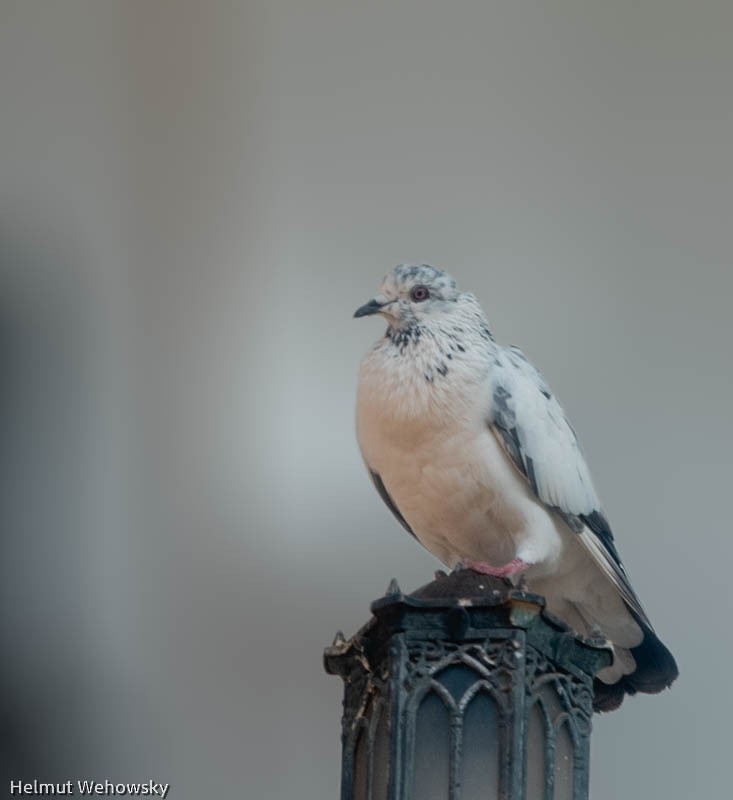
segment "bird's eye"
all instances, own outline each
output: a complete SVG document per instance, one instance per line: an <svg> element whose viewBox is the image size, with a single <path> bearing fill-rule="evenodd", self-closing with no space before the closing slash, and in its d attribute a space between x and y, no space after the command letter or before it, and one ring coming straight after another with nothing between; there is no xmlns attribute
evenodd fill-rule
<svg viewBox="0 0 733 800"><path fill-rule="evenodd" d="M411 290L410 295L411 299L416 302L421 302L425 300L429 297L429 290L424 286L420 285L415 287Z"/></svg>

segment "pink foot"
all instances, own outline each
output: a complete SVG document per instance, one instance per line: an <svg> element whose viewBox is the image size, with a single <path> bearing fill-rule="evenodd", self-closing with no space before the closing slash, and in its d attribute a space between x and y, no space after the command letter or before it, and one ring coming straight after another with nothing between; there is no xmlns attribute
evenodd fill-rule
<svg viewBox="0 0 733 800"><path fill-rule="evenodd" d="M493 566L484 562L480 562L467 560L462 561L463 567L485 575L504 578L516 575L527 569L530 565L519 558L514 558L505 565L498 567Z"/></svg>

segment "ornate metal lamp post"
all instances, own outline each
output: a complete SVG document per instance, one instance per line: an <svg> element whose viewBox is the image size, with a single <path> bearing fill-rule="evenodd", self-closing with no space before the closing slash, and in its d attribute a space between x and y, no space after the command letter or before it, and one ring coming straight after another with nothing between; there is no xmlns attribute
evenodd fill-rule
<svg viewBox="0 0 733 800"><path fill-rule="evenodd" d="M583 800L588 797L589 755L594 674L612 660L604 640L583 640L543 610L543 598L513 588L509 583L466 570L446 576L439 572L436 580L410 595L403 595L394 580L385 596L372 604L373 618L348 642L339 634L324 655L326 671L343 677L345 688L342 728L342 800Z"/></svg>

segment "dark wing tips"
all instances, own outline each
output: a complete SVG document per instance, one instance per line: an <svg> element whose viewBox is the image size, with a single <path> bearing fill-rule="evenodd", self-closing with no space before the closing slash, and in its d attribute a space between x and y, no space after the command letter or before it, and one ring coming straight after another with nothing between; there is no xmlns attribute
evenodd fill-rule
<svg viewBox="0 0 733 800"><path fill-rule="evenodd" d="M608 553L621 568L623 570L624 568L617 550L610 524L601 511L595 510L588 514L578 515L583 522L599 539Z"/></svg>

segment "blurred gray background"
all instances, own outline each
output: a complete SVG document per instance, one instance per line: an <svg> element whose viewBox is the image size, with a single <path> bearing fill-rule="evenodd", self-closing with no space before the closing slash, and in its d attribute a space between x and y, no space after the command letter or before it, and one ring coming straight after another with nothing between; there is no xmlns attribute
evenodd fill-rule
<svg viewBox="0 0 733 800"><path fill-rule="evenodd" d="M406 536L370 487L354 441L353 412L357 364L382 323L350 319L394 263L423 260L447 268L482 300L498 339L520 345L545 373L577 428L630 572L660 633L678 657L682 675L673 692L627 701L619 713L595 718L592 799L659 797L676 800L727 795L731 714L730 455L733 448L730 303L733 290L733 5L726 1L357 2L316 0L40 2L0 0L0 338L3 370L0 738L3 775L16 778L158 780L172 783L170 798L324 799L338 797L340 681L322 673L321 652L338 627L352 634L394 575L407 590L428 581L438 564Z"/></svg>

